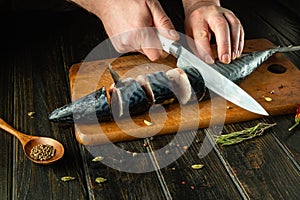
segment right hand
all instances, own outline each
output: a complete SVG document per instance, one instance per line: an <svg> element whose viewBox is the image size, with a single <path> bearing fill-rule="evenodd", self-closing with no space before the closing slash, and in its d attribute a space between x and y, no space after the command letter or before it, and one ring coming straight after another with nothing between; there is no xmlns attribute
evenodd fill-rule
<svg viewBox="0 0 300 200"><path fill-rule="evenodd" d="M128 1L120 0L99 0L91 11L101 19L105 29L112 42L113 45L118 52L121 53L136 51L146 55L149 59L153 61L168 55L162 51L160 42L157 37L154 27L164 36L172 40L178 40L180 35L176 32L172 23L168 16L164 12L158 0L126 0Z"/></svg>

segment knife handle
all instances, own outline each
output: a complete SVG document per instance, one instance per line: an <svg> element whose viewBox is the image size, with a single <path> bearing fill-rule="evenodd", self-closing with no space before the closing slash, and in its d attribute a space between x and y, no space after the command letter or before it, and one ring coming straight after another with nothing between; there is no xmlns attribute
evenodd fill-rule
<svg viewBox="0 0 300 200"><path fill-rule="evenodd" d="M168 53L173 55L173 56L177 57L178 53L178 52L180 45L178 44L174 41L167 38L163 36L158 32L157 31L157 35L161 43L163 50Z"/></svg>

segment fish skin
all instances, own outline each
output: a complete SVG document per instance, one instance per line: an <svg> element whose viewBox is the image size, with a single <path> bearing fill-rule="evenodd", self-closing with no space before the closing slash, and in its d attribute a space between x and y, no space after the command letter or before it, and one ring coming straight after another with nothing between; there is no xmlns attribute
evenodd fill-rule
<svg viewBox="0 0 300 200"><path fill-rule="evenodd" d="M236 83L248 76L264 62L270 58L270 57L276 53L280 52L285 53L283 52L288 52L300 50L300 46L294 46L280 47L281 46L265 50L257 51L255 52L242 55L241 57L234 60L229 64L225 64L223 63L218 60L213 64L211 66L227 78L232 81Z"/></svg>
<svg viewBox="0 0 300 200"><path fill-rule="evenodd" d="M90 94L77 100L72 103L56 109L49 115L49 121L55 122L74 123L73 116L85 117L87 122L91 117L95 118L95 111L99 121L112 120L112 114L107 99L106 94L104 95L105 88L102 88ZM268 59L274 54L278 52L288 52L300 50L300 46L288 46L286 47L277 47L270 49L255 52L243 55L239 58L236 59L229 64L222 63L217 60L214 64L210 65L230 80L236 83L243 79L249 75L264 62ZM207 89L204 85L205 90L201 89L201 84L194 82L194 79L192 71L193 67L190 68L185 71L190 79L190 82L199 100L205 99ZM132 105L129 109L132 115L140 113L147 111L148 108L139 110L136 112ZM96 103L93 96L97 96L99 93L101 98L97 99L103 99L104 102L100 102ZM199 91L194 89L195 88L200 88ZM131 102L136 100L132 99L131 98ZM92 114L88 113L92 111ZM76 112L73 113L74 109ZM95 106L92 105L99 105ZM87 108L89 109L82 109ZM129 103L130 106L130 100Z"/></svg>
<svg viewBox="0 0 300 200"><path fill-rule="evenodd" d="M148 98L145 92L142 88L138 83L137 81L132 78L126 78L126 79L118 81L113 89L111 93L111 104L112 112L115 119L120 118L127 117L131 115L136 115L145 112L149 109L150 105L148 101Z"/></svg>
<svg viewBox="0 0 300 200"><path fill-rule="evenodd" d="M207 88L205 87L205 83L203 78L199 71L195 68L191 66L186 66L181 68L187 75L194 93L192 96L196 96L198 98L196 99L191 99L190 102L191 103L197 100L197 101L201 101L204 97L206 93Z"/></svg>
<svg viewBox="0 0 300 200"><path fill-rule="evenodd" d="M75 101L62 107L56 109L48 115L48 119L53 122L75 123L73 121L81 121L88 122L93 121L98 118L101 121L107 120L111 120L111 109L108 101L105 87L101 87L101 88Z"/></svg>
<svg viewBox="0 0 300 200"><path fill-rule="evenodd" d="M167 100L171 99L175 97L175 95L172 91L172 86L170 81L167 76L165 72L161 71L157 71L159 72L153 72L155 73L145 75L146 81L149 83L153 93L153 97L154 99L153 103L156 104L161 104Z"/></svg>

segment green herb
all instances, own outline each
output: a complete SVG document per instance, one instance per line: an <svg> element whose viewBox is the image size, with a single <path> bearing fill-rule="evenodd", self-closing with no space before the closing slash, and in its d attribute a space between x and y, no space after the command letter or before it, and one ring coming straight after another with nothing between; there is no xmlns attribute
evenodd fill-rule
<svg viewBox="0 0 300 200"><path fill-rule="evenodd" d="M75 177L69 176L63 176L65 177L61 177L61 181L65 181L64 182L75 180Z"/></svg>
<svg viewBox="0 0 300 200"><path fill-rule="evenodd" d="M257 136L261 136L265 130L276 125L276 123L272 124L262 123L258 123L256 126L248 128L245 129L240 131L234 132L227 134L221 135L216 138L216 143L221 145L223 146L227 145L231 145L239 143L253 138Z"/></svg>

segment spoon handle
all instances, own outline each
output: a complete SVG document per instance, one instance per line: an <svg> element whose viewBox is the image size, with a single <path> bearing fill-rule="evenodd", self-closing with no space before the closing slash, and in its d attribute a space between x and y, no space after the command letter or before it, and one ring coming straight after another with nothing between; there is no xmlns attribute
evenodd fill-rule
<svg viewBox="0 0 300 200"><path fill-rule="evenodd" d="M13 135L18 139L19 139L22 144L26 143L29 139L30 141L30 136L27 135L20 132L14 128L6 122L1 118L0 119L0 128Z"/></svg>

